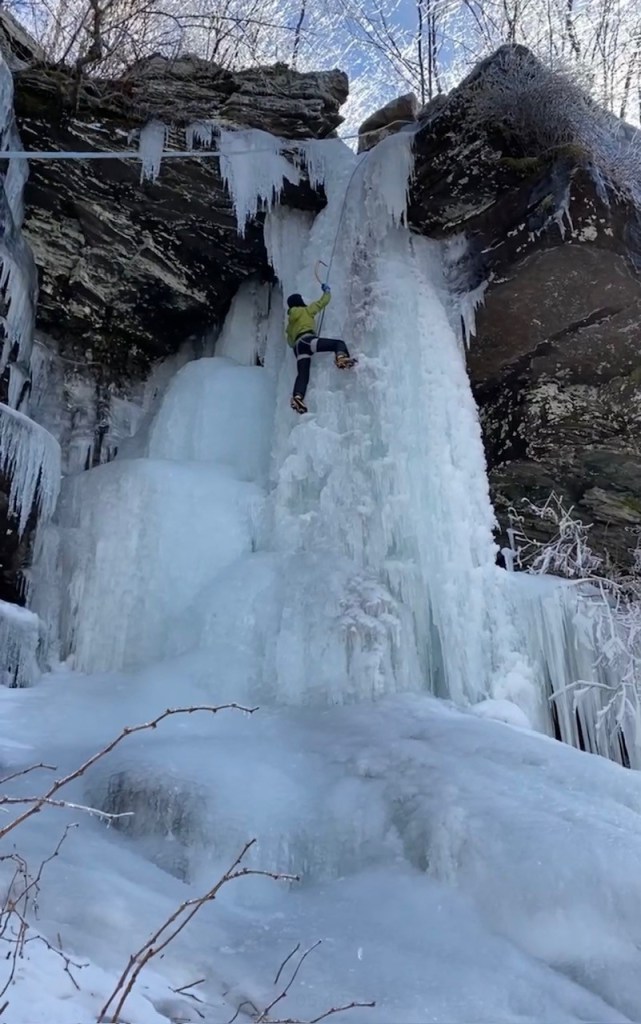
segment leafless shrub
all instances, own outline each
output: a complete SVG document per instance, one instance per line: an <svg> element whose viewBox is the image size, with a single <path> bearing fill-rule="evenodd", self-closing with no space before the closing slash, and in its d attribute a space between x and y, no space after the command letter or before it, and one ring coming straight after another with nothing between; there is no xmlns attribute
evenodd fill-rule
<svg viewBox="0 0 641 1024"><path fill-rule="evenodd" d="M241 877L256 876L270 877L275 880L298 881L298 876L283 874L241 866L248 852L255 844L257 840L253 839L247 842L230 867L207 892L200 896L186 900L175 910L145 942L141 948L132 954L113 991L99 1014L98 1024L104 1024L108 1019L111 1024L119 1024L124 1005L144 967L155 957L162 953L167 947L188 924L203 906L214 901L222 888L230 882ZM113 1013L108 1013L113 1004Z"/></svg>
<svg viewBox="0 0 641 1024"><path fill-rule="evenodd" d="M69 977L75 988L80 989L71 969L80 969L86 965L72 960L64 951L59 937L57 946L53 945L42 935L34 930L30 919L37 915L41 881L46 866L57 857L69 833L76 825L67 825L53 852L41 862L36 872L32 874L24 857L15 851L0 857L0 862L13 864L14 869L6 889L0 912L0 943L8 948L4 958L10 963L9 971L0 991L0 1000L6 995L13 983L19 961L24 957L26 944L39 941L60 958ZM9 1004L7 1000L0 1009L0 1017Z"/></svg>
<svg viewBox="0 0 641 1024"><path fill-rule="evenodd" d="M38 898L43 872L47 865L59 855L60 850L70 831L77 826L68 825L53 852L43 860L34 875L30 872L26 859L16 850L0 856L0 862L11 863L14 868L0 910L0 941L8 946L7 959L10 964L9 973L0 991L0 1001L13 984L18 963L23 958L27 942L42 942L63 960L65 969L76 989L78 985L70 969L84 966L71 960L63 951L61 941L57 948L33 928L30 919L37 916ZM124 815L115 815L61 798L59 794L62 789L85 774L89 769L123 742L127 737L143 731L154 730L161 722L170 717L201 712L212 714L228 709L240 710L250 714L257 708L246 708L236 704L195 706L167 709L148 722L123 728L116 737L74 770L53 782L44 793L34 796L11 796L0 792L0 808L8 809L17 806L24 808L0 829L0 840L6 840L7 836L27 820L47 806L52 806L82 811L109 821ZM41 770L56 771L53 765L38 763L5 775L0 781L1 786ZM1 1016L9 1002L0 1007Z"/></svg>

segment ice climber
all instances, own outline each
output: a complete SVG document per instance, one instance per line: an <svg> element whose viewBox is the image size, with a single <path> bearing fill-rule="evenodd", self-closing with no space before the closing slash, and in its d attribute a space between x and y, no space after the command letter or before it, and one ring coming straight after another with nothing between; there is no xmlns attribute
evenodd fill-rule
<svg viewBox="0 0 641 1024"><path fill-rule="evenodd" d="M319 300L307 305L300 294L292 294L287 298L288 310L287 339L289 346L293 348L297 363L297 376L295 381L291 403L292 409L301 414L308 412L304 401L310 374L311 358L314 353L334 352L336 366L340 369L348 369L355 365L355 360L351 358L345 342L341 340L319 337L316 332L315 316L330 303L331 293L328 284L321 284L323 294Z"/></svg>

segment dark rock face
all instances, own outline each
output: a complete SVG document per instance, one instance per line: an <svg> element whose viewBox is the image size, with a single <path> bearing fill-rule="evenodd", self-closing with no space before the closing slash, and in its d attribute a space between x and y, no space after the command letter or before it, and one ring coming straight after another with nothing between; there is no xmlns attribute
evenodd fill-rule
<svg viewBox="0 0 641 1024"><path fill-rule="evenodd" d="M496 88L496 65L509 76L513 62L525 62L533 74L538 66L527 50L507 48L482 65L429 116L416 136L417 170L410 205L410 224L424 233L445 239L464 234L467 244L450 268L452 284L463 292L488 282L467 359L482 422L492 494L501 527L500 543L506 543L507 510L525 498L542 503L554 489L592 529L592 547L621 567L629 566L641 523L641 267L641 214L633 200L594 172L589 153L577 146L563 144L544 154L537 150L535 140L499 122L480 120L469 113L480 90ZM536 517L525 515L526 531L544 537L546 529Z"/></svg>
<svg viewBox="0 0 641 1024"><path fill-rule="evenodd" d="M60 354L99 363L108 379L119 381L140 378L154 360L174 351L187 336L197 334L223 316L240 282L251 273L269 274L259 218L241 239L230 199L214 159L164 161L157 181L141 183L139 161L33 161L26 191L25 235L33 250L41 279L37 326L58 342ZM341 72L298 74L280 66L233 73L195 58L172 63L157 57L136 66L120 81L91 81L80 86L72 74L39 66L15 72L15 109L25 150L107 151L133 148L127 135L153 116L180 128L196 120L218 119L240 127L258 127L289 138L330 136L341 119L338 111L347 94L347 77ZM318 210L325 200L304 184L286 187L287 203ZM186 149L182 130L168 140L171 148Z"/></svg>

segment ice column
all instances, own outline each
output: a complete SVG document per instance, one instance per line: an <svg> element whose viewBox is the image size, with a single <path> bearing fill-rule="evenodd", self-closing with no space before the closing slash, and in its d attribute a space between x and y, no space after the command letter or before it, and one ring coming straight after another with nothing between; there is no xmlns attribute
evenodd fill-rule
<svg viewBox="0 0 641 1024"><path fill-rule="evenodd" d="M302 245L296 239L297 231L270 218L266 235L272 263L285 291L317 295L314 267L317 258L331 264L332 301L323 324L323 334L344 338L360 362L354 373L338 377L330 358L315 359L309 396L310 416L293 423L285 410L294 367L285 359L281 376L274 457L274 544L298 552L339 551L380 581L411 615L414 625L413 643L406 639L396 657L395 672L400 676L416 673L416 651L420 660L421 685L465 705L496 695L518 702L530 719L543 720L542 698L509 624L501 621L501 571L495 567L494 524L479 422L466 371L462 345L448 318L448 296L439 244L412 235L402 226L411 164L411 134L391 136L364 157L336 153L326 209L317 218ZM302 252L302 264L290 256Z"/></svg>

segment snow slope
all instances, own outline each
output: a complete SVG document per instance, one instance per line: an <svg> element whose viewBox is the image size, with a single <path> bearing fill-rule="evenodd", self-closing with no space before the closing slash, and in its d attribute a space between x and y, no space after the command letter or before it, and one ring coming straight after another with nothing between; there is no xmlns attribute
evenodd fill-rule
<svg viewBox="0 0 641 1024"><path fill-rule="evenodd" d="M42 760L68 771L131 723L148 720L168 706L240 701L261 710L177 718L129 739L68 788L67 799L111 813L134 812L110 826L75 810L48 807L14 833L31 866L50 854L66 822L80 821L47 871L39 900L37 929L89 964L74 989L54 952L34 942L7 997L9 1024L93 1021L131 953L182 900L209 888L252 836L258 839L247 863L272 871L300 874L299 884L247 877L223 891L143 974L124 1018L142 1024L171 1019L221 1022L270 1004L277 968L294 946L321 941L295 979L282 1015L308 1020L339 1004L375 1000L376 1007L341 1011L336 1021L616 1021L641 1019L641 882L641 785L639 775L551 740L548 692L572 671L563 616L541 622L548 598L569 609L566 588L535 587L495 567L491 509L478 421L465 370L456 304L446 290L438 245L409 235L402 225L411 138L391 137L362 159L336 144L306 153L314 174L325 179L329 205L317 218L271 208L264 230L278 284L245 283L221 332L219 354L183 365L138 433L112 463L65 479L56 526L62 587L57 601L47 598L64 663L31 690L0 691L4 719L0 755L8 772ZM334 296L322 332L345 337L360 361L355 372L340 375L328 356L314 359L308 416L297 419L288 406L295 364L283 341L284 296L294 290L316 296L315 260L330 262ZM254 209L246 177L232 187L242 225ZM280 156L275 150L257 193L267 202ZM16 794L40 791L31 774L11 783ZM176 990L200 978L198 1003ZM577 635L577 650L590 662L590 637ZM49 994L37 1003L28 996L35 985Z"/></svg>

